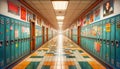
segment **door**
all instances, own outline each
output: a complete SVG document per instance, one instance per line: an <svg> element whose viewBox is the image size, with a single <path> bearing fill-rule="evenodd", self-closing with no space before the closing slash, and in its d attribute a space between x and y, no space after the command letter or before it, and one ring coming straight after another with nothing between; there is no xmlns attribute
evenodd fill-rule
<svg viewBox="0 0 120 69"><path fill-rule="evenodd" d="M31 37L31 41L30 45L31 43L31 49L30 47L31 51L31 52L35 50L35 22L30 22L30 31Z"/></svg>

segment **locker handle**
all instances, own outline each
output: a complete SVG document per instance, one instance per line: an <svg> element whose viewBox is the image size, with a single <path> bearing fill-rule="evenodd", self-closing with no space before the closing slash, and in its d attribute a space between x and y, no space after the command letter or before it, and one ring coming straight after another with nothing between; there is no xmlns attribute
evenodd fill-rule
<svg viewBox="0 0 120 69"><path fill-rule="evenodd" d="M99 40L102 41L102 39Z"/></svg>
<svg viewBox="0 0 120 69"><path fill-rule="evenodd" d="M116 47L119 47L119 41L117 40L115 41Z"/></svg>
<svg viewBox="0 0 120 69"><path fill-rule="evenodd" d="M9 41L7 39L6 41L6 45L8 45Z"/></svg>
<svg viewBox="0 0 120 69"><path fill-rule="evenodd" d="M14 40L11 40L10 43L13 44Z"/></svg>
<svg viewBox="0 0 120 69"><path fill-rule="evenodd" d="M0 32L1 35L3 33L1 32Z"/></svg>
<svg viewBox="0 0 120 69"><path fill-rule="evenodd" d="M109 44L109 40L106 40L106 44Z"/></svg>
<svg viewBox="0 0 120 69"><path fill-rule="evenodd" d="M111 41L111 45L114 46L114 41Z"/></svg>

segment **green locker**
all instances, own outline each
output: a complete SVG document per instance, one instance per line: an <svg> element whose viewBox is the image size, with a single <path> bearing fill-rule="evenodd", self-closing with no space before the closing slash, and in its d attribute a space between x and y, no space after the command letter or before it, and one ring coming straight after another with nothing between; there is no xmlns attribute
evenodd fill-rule
<svg viewBox="0 0 120 69"><path fill-rule="evenodd" d="M106 60L109 64L110 62L110 53L111 55L110 51L110 47L111 49L110 44L110 36L111 38L110 34L111 30L110 18L106 19L106 25L105 23L106 29L106 49L107 51L106 56Z"/></svg>
<svg viewBox="0 0 120 69"><path fill-rule="evenodd" d="M111 34L110 32L111 36L111 43L110 41L111 52L110 50L111 54L110 57L111 55L111 60L110 61L113 66L115 66L115 57L116 59L115 52L115 37L116 33L115 35L116 31L115 33L116 27L115 23L116 24L115 20L115 16L109 19L111 20L110 24L111 22Z"/></svg>
<svg viewBox="0 0 120 69"><path fill-rule="evenodd" d="M114 38L116 38L115 42L116 46L116 62L115 60L117 69L120 69L120 15L117 15L116 18L116 37Z"/></svg>
<svg viewBox="0 0 120 69"><path fill-rule="evenodd" d="M14 38L15 40L14 35L15 37L14 32L15 34L14 30L15 32L14 27L15 20L11 18L10 21L10 41L11 51L10 49L11 53L11 61L14 61L15 57L15 45Z"/></svg>
<svg viewBox="0 0 120 69"><path fill-rule="evenodd" d="M4 53L5 48L3 47L5 47L4 42L4 35L5 31L4 33L5 29L5 23L4 18L1 14L0 16L0 69L3 68L4 64L5 66L5 51Z"/></svg>
<svg viewBox="0 0 120 69"><path fill-rule="evenodd" d="M5 35L4 33L5 37L5 55L7 56L4 57L6 60L5 59L6 65L10 63L10 56L11 58L10 51L10 18L6 17L4 17L5 21L4 19L5 23Z"/></svg>

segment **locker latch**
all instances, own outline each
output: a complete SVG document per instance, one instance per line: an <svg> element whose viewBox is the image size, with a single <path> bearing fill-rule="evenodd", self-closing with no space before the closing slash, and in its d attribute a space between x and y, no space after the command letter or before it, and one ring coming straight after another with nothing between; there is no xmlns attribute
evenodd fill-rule
<svg viewBox="0 0 120 69"><path fill-rule="evenodd" d="M0 48L3 44L3 41L0 41Z"/></svg>
<svg viewBox="0 0 120 69"><path fill-rule="evenodd" d="M6 46L8 46L9 41L7 39L6 42Z"/></svg>
<svg viewBox="0 0 120 69"><path fill-rule="evenodd" d="M11 39L10 44L13 44L14 41L12 40Z"/></svg>
<svg viewBox="0 0 120 69"><path fill-rule="evenodd" d="M99 40L102 41L102 39Z"/></svg>
<svg viewBox="0 0 120 69"><path fill-rule="evenodd" d="M109 40L106 40L106 44L109 44Z"/></svg>
<svg viewBox="0 0 120 69"><path fill-rule="evenodd" d="M119 41L117 40L115 41L116 47L119 47Z"/></svg>
<svg viewBox="0 0 120 69"><path fill-rule="evenodd" d="M114 41L111 41L111 45L114 46Z"/></svg>

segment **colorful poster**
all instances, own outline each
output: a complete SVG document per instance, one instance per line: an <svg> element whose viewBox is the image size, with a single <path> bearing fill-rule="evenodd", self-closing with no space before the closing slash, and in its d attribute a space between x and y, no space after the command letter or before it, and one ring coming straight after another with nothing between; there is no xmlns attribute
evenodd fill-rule
<svg viewBox="0 0 120 69"><path fill-rule="evenodd" d="M33 14L29 11L27 11L27 20L28 22L33 19Z"/></svg>
<svg viewBox="0 0 120 69"><path fill-rule="evenodd" d="M106 16L107 16L113 13L114 11L114 5L112 4L114 4L113 0L110 0L106 2L103 6L103 17Z"/></svg>
<svg viewBox="0 0 120 69"><path fill-rule="evenodd" d="M93 12L91 12L89 18L90 19L89 21L91 24L94 20L94 17Z"/></svg>
<svg viewBox="0 0 120 69"><path fill-rule="evenodd" d="M87 25L90 24L89 19L90 18L90 14L89 13L86 17L86 23Z"/></svg>
<svg viewBox="0 0 120 69"><path fill-rule="evenodd" d="M22 20L26 20L26 9L25 8L21 6L21 18Z"/></svg>
<svg viewBox="0 0 120 69"><path fill-rule="evenodd" d="M8 12L10 12L14 14L19 15L19 7L13 3L9 1L8 2Z"/></svg>
<svg viewBox="0 0 120 69"><path fill-rule="evenodd" d="M100 8L99 6L96 10L95 8L94 14L95 18L94 19L95 21L100 19Z"/></svg>

